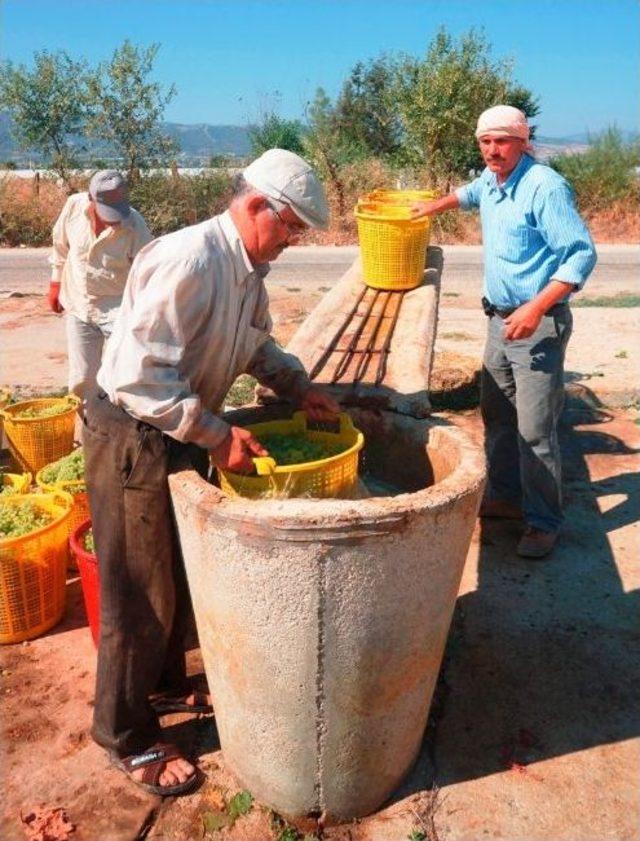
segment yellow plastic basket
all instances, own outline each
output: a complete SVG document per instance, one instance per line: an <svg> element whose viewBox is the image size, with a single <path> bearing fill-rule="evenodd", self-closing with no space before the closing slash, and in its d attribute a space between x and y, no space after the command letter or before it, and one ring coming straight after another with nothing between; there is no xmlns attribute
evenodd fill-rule
<svg viewBox="0 0 640 841"><path fill-rule="evenodd" d="M368 200L391 204L410 205L422 201L430 201L438 198L438 192L427 190L375 190L365 195L365 200Z"/></svg>
<svg viewBox="0 0 640 841"><path fill-rule="evenodd" d="M11 455L23 470L36 474L41 468L69 453L73 448L74 431L76 414L80 401L74 394L61 398L41 398L22 402L7 406L1 410L4 418L6 435ZM15 416L28 409L48 408L57 405L69 407L59 414L47 417L21 418Z"/></svg>
<svg viewBox="0 0 640 841"><path fill-rule="evenodd" d="M410 206L389 204L375 201L359 202L355 210L361 251L363 279L366 285L374 288L395 291L413 289L422 282L426 258L426 250L429 242L430 222L428 217L412 219Z"/></svg>
<svg viewBox="0 0 640 841"><path fill-rule="evenodd" d="M42 478L42 473L45 468L41 468L36 475L36 483L45 492L50 493L58 491L62 491L71 495L73 500L73 507L68 520L68 526L69 536L82 523L91 518L89 509L88 496L86 490L82 491L75 490L86 485L84 480L66 481L51 483L46 483Z"/></svg>
<svg viewBox="0 0 640 841"><path fill-rule="evenodd" d="M361 432L354 427L349 415L342 413L339 417L339 432L309 429L305 412L295 412L290 420L269 421L248 426L248 430L257 437L272 434L303 434L311 440L333 445L340 444L346 448L343 452L322 460L278 467L273 458L263 457L254 459L258 476L249 476L218 469L221 489L230 496L241 496L251 498L292 497L332 498L349 496L356 489L358 478L358 454L364 444L364 438Z"/></svg>
<svg viewBox="0 0 640 841"><path fill-rule="evenodd" d="M7 495L26 494L29 490L31 484L32 478L30 473L17 474L13 473L3 473L1 477L2 495Z"/></svg>
<svg viewBox="0 0 640 841"><path fill-rule="evenodd" d="M54 494L31 494L0 497L0 506L15 506L28 501L39 508L50 513L55 519L46 526L21 537L0 539L0 644L15 643L36 637L53 627L63 616L65 605L65 587L68 549L67 522L73 502L69 494L58 492Z"/></svg>

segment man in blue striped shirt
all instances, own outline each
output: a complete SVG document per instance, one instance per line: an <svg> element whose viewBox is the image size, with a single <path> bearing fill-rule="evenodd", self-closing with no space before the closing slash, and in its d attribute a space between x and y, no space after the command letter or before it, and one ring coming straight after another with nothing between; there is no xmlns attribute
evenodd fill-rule
<svg viewBox="0 0 640 841"><path fill-rule="evenodd" d="M529 128L525 115L515 107L499 105L480 114L476 135L486 168L478 178L442 199L417 204L413 210L416 217L457 209L480 208L485 259L483 308L489 319L482 373L481 410L485 426L489 476L488 490L479 513L486 517L525 518L526 528L516 550L524 557L542 558L552 550L562 521L560 457L557 428L564 395L563 375L565 351L572 327L572 317L568 304L569 296L581 289L596 263L596 251L586 226L576 210L572 189L556 171L535 161L529 153Z"/></svg>

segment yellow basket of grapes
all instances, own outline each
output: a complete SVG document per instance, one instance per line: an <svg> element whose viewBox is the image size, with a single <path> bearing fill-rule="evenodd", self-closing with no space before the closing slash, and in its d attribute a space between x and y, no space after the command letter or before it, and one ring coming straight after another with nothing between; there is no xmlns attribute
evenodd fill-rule
<svg viewBox="0 0 640 841"><path fill-rule="evenodd" d="M5 431L11 454L21 468L34 474L43 467L69 453L73 448L74 431L76 414L80 401L74 394L61 398L40 398L21 402L6 406L0 411L4 419Z"/></svg>
<svg viewBox="0 0 640 841"><path fill-rule="evenodd" d="M64 491L72 496L74 502L72 511L68 521L69 535L82 523L91 518L84 476L84 450L80 447L64 457L40 469L36 475L36 483L43 490L47 492Z"/></svg>
<svg viewBox="0 0 640 841"><path fill-rule="evenodd" d="M32 478L30 473L17 474L15 473L7 473L0 471L0 495L4 496L9 495L24 494L28 492L31 484Z"/></svg>
<svg viewBox="0 0 640 841"><path fill-rule="evenodd" d="M229 495L253 498L282 498L297 497L332 498L349 496L356 490L358 479L358 454L364 444L364 436L353 425L351 418L345 413L339 414L339 427L337 431L309 428L305 412L295 412L290 420L263 422L246 427L272 455L253 459L257 475L246 475L218 469L221 489Z"/></svg>
<svg viewBox="0 0 640 841"><path fill-rule="evenodd" d="M64 614L68 547L67 522L73 503L71 496L61 491L54 494L29 494L0 497L0 644L15 643L36 637L55 625Z"/></svg>

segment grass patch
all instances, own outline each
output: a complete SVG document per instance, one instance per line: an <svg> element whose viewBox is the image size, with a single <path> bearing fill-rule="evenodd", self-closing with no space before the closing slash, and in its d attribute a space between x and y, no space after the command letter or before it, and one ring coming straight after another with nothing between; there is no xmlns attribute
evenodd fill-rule
<svg viewBox="0 0 640 841"><path fill-rule="evenodd" d="M640 295L624 293L619 293L614 296L602 296L591 298L577 298L571 302L572 307L600 307L631 308L640 307Z"/></svg>

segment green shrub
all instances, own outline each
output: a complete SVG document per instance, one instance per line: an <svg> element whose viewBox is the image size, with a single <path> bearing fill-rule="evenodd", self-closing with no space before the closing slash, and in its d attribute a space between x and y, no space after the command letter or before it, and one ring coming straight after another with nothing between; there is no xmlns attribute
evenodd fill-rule
<svg viewBox="0 0 640 841"><path fill-rule="evenodd" d="M232 181L231 176L224 172L209 172L205 171L193 176L184 176L154 172L143 174L140 180L131 188L130 195L131 204L142 214L154 236L160 236L203 221L225 210L230 201Z"/></svg>
<svg viewBox="0 0 640 841"><path fill-rule="evenodd" d="M640 143L625 143L621 134L617 129L611 128L605 133L591 141L588 150L583 153L572 153L560 155L551 159L549 163L555 169L570 183L575 191L578 204L581 210L590 213L605 209L614 203L623 199L632 201L636 206L640 205L640 195L635 169L640 163Z"/></svg>

